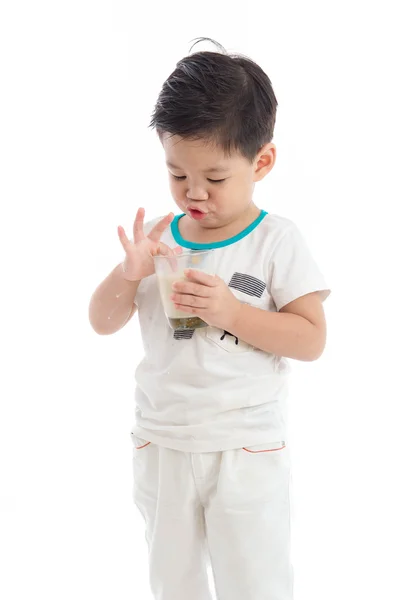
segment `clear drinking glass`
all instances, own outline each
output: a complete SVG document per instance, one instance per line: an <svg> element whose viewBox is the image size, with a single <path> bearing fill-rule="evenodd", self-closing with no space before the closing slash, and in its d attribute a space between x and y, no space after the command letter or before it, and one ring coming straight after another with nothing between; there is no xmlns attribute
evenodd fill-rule
<svg viewBox="0 0 400 600"><path fill-rule="evenodd" d="M170 326L173 330L183 330L207 327L207 323L200 318L176 309L174 302L170 299L174 291L171 286L177 281L182 281L187 280L184 274L185 269L192 269L202 271L211 275L215 275L214 266L214 254L213 250L185 250L181 254L172 256L155 256L154 259L156 273L161 297L164 310Z"/></svg>

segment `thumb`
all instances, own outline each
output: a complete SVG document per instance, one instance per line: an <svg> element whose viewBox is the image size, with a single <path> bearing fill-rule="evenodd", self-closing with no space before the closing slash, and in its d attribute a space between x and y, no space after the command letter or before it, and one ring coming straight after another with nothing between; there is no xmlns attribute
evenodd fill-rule
<svg viewBox="0 0 400 600"><path fill-rule="evenodd" d="M178 271L178 262L176 258L178 256L182 253L182 248L178 246L173 249L167 245L163 243L159 243L158 250L157 254L166 257L170 265L171 270L175 272Z"/></svg>
<svg viewBox="0 0 400 600"><path fill-rule="evenodd" d="M174 256L174 250L169 247L169 246L162 242L159 242L157 246L155 254L158 255L172 257Z"/></svg>

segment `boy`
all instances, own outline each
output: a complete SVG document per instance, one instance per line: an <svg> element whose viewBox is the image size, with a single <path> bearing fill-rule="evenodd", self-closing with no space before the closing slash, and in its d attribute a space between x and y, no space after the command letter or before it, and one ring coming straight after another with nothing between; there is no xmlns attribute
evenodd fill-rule
<svg viewBox="0 0 400 600"><path fill-rule="evenodd" d="M316 360L324 350L326 331L322 303L330 293L296 226L288 219L259 210L253 202L254 185L272 171L277 151L272 141L277 103L269 78L256 64L246 58L211 52L198 52L181 60L162 88L152 120L164 148L172 195L182 215L160 218L144 226L144 210L139 208L134 225L134 241L129 241L122 227L117 229L126 257L92 294L89 319L97 334L110 334L122 328L138 310L145 355L136 372L136 425L131 435L134 442L134 499L146 522L151 588L156 600L211 600L206 567L210 557L218 600L291 600L293 582L290 555L290 461L286 438L287 358L307 361ZM154 272L153 255L170 253L176 248L215 249L216 277L189 270L186 281L175 285L173 300L178 309L205 320L207 328L174 333L165 318Z"/></svg>

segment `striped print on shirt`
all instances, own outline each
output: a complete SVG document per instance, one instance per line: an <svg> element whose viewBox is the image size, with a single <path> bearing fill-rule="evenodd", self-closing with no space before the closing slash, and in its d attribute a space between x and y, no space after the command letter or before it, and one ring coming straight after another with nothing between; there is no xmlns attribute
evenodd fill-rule
<svg viewBox="0 0 400 600"><path fill-rule="evenodd" d="M186 339L190 339L193 337L195 330L193 329L189 329L185 330L175 330L174 333L174 339L179 340Z"/></svg>
<svg viewBox="0 0 400 600"><path fill-rule="evenodd" d="M230 281L229 286L230 287L249 295L254 297L261 298L263 293L266 288L266 284L260 280L252 276L236 272L235 272Z"/></svg>

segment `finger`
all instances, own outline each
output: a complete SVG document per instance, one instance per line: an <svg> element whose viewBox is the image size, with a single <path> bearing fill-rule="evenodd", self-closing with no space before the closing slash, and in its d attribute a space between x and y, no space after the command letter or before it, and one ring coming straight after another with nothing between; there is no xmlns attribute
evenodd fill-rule
<svg viewBox="0 0 400 600"><path fill-rule="evenodd" d="M192 307L189 307L177 304L174 304L175 308L180 311L190 314L194 314L196 311L196 309Z"/></svg>
<svg viewBox="0 0 400 600"><path fill-rule="evenodd" d="M181 254L183 250L181 247L177 246L172 249L167 245L162 242L158 242L160 243L156 246L155 255L160 254L166 256L177 256Z"/></svg>
<svg viewBox="0 0 400 600"><path fill-rule="evenodd" d="M204 298L210 298L210 287L199 284L192 283L190 282L178 281L173 284L172 289L176 292L182 294L188 294L199 297Z"/></svg>
<svg viewBox="0 0 400 600"><path fill-rule="evenodd" d="M162 235L172 221L174 217L174 213L169 213L168 215L163 218L160 222L156 224L148 235L148 238L152 240L153 241L158 242L161 238Z"/></svg>
<svg viewBox="0 0 400 600"><path fill-rule="evenodd" d="M178 246L171 250L171 254L168 254L168 260L170 264L170 268L171 268L173 272L177 272L178 270L179 265L176 256L179 256L182 252L182 248ZM168 250L170 250L169 248L168 246Z"/></svg>
<svg viewBox="0 0 400 600"><path fill-rule="evenodd" d="M159 242L156 247L155 254L156 255L166 256L172 258L176 256L175 251L166 244L162 242Z"/></svg>
<svg viewBox="0 0 400 600"><path fill-rule="evenodd" d="M182 294L173 294L171 297L174 303L180 305L180 306L193 307L197 309L206 309L206 303L207 305L206 299L190 295Z"/></svg>
<svg viewBox="0 0 400 600"><path fill-rule="evenodd" d="M145 239L144 228L143 230L144 225L145 209L143 208L139 208L137 212L133 227L133 234L135 243L139 242Z"/></svg>
<svg viewBox="0 0 400 600"><path fill-rule="evenodd" d="M206 286L211 287L217 287L221 280L216 276L210 275L202 271L194 269L188 269L184 271L185 276L190 280L194 281Z"/></svg>
<svg viewBox="0 0 400 600"><path fill-rule="evenodd" d="M206 311L206 310L201 308L195 307L186 306L178 304L175 304L175 308L180 311L181 311L198 316L207 322Z"/></svg>
<svg viewBox="0 0 400 600"><path fill-rule="evenodd" d="M169 263L169 267L172 272L177 272L179 267L178 262L176 257L181 252L176 248L172 249L161 241L158 245L157 253L165 257Z"/></svg>
<svg viewBox="0 0 400 600"><path fill-rule="evenodd" d="M156 257L158 256L163 257L167 260L170 266L170 270L176 272L178 269L178 265L177 263L175 250L172 249L167 245L161 242L154 247L150 250L151 256Z"/></svg>
<svg viewBox="0 0 400 600"><path fill-rule="evenodd" d="M129 248L130 242L126 235L126 234L123 227L122 226L118 226L118 235L121 243L125 251Z"/></svg>

